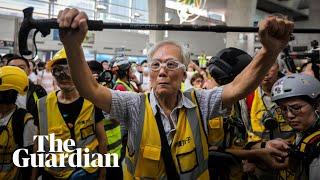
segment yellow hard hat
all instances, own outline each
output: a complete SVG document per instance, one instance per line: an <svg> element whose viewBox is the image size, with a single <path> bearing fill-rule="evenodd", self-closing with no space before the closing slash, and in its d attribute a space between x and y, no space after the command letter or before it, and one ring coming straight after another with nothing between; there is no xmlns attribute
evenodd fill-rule
<svg viewBox="0 0 320 180"><path fill-rule="evenodd" d="M60 50L53 56L52 60L47 63L47 67L48 69L52 69L53 65L57 63L58 62L63 61L67 59L66 53L64 48L63 48Z"/></svg>
<svg viewBox="0 0 320 180"><path fill-rule="evenodd" d="M28 89L29 81L26 73L21 69L17 67L11 66L4 66L0 68L0 91L4 91L14 89L12 90L16 90L19 94L24 95L25 95Z"/></svg>

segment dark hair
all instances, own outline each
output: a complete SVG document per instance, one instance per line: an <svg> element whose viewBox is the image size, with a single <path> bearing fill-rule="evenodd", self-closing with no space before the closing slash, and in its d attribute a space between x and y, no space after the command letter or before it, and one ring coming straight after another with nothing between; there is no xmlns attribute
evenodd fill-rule
<svg viewBox="0 0 320 180"><path fill-rule="evenodd" d="M13 60L21 60L25 62L28 68L30 68L29 61L23 57L19 55L15 54L13 54L13 57L12 55L9 59L8 57L7 64L5 65L7 65Z"/></svg>
<svg viewBox="0 0 320 180"><path fill-rule="evenodd" d="M37 64L38 69L39 68L44 68L46 63L41 61Z"/></svg>
<svg viewBox="0 0 320 180"><path fill-rule="evenodd" d="M144 65L142 64L147 63L147 60L142 60L144 61L141 61L140 65Z"/></svg>
<svg viewBox="0 0 320 180"><path fill-rule="evenodd" d="M97 62L99 61L91 60L93 61L89 61L87 62L90 69L92 71L98 72L100 74L103 70L103 68L102 63Z"/></svg>
<svg viewBox="0 0 320 180"><path fill-rule="evenodd" d="M5 54L2 58L2 60L7 59L7 60L15 55L11 53L7 53L9 54Z"/></svg>
<svg viewBox="0 0 320 180"><path fill-rule="evenodd" d="M15 104L16 100L17 100L18 92L16 90L10 89L11 90L1 91L0 92L0 104Z"/></svg>
<svg viewBox="0 0 320 180"><path fill-rule="evenodd" d="M204 79L202 75L200 73L197 73L193 74L192 78L190 80L191 85L193 85L193 82L197 79L199 78Z"/></svg>
<svg viewBox="0 0 320 180"><path fill-rule="evenodd" d="M121 69L117 70L116 75L117 73L117 77L121 79L127 77L128 75L128 73L127 73L129 69L123 70L119 70Z"/></svg>
<svg viewBox="0 0 320 180"><path fill-rule="evenodd" d="M101 65L102 64L105 62L109 64L109 61L105 60L101 61Z"/></svg>

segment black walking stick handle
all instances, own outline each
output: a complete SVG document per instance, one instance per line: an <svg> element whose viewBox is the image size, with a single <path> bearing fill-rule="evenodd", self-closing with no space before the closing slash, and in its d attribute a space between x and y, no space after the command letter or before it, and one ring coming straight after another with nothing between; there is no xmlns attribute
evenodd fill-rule
<svg viewBox="0 0 320 180"><path fill-rule="evenodd" d="M217 25L213 26L209 25L192 25L170 24L153 24L131 23L105 23L99 20L88 20L88 30L93 31L101 31L104 29L126 29L149 30L158 30L181 31L188 31L211 32L223 33L230 32L258 32L259 27L247 27L233 26ZM60 29L56 19L48 19L36 20L32 18L33 11L33 7L30 7L23 10L24 18L20 28L19 35L19 51L22 56L27 55L31 55L32 53L27 46L27 41L29 33L33 28L37 32L41 32L42 36L50 35L50 29ZM320 33L320 29L313 28L303 29L293 29L293 33ZM34 45L36 48L35 39L35 34L34 37Z"/></svg>
<svg viewBox="0 0 320 180"><path fill-rule="evenodd" d="M27 42L28 36L31 30L35 29L37 31L41 32L42 36L46 36L51 33L50 32L51 29L59 29L59 24L57 23L57 19L54 18L50 19L41 19L37 20L33 19L33 7L30 7L23 10L24 16L19 32L19 38L18 36L19 46L19 50L21 55L30 55L33 53L28 49ZM88 30L95 31L99 31L103 30L103 21L95 20L88 20Z"/></svg>

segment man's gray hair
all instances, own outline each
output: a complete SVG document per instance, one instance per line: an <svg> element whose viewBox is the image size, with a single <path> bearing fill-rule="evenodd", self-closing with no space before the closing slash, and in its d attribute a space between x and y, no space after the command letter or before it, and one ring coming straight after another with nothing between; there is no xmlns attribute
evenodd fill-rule
<svg viewBox="0 0 320 180"><path fill-rule="evenodd" d="M190 61L190 58L188 52L186 52L185 48L184 48L177 42L170 40L164 40L159 42L151 48L149 49L148 54L148 61L150 62L152 58L152 57L156 51L160 48L165 45L172 45L178 47L180 50L180 55L182 63L187 67Z"/></svg>

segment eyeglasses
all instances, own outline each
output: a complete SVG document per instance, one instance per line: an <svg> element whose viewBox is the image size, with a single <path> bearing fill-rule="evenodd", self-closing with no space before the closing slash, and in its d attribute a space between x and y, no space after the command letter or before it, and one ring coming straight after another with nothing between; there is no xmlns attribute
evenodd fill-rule
<svg viewBox="0 0 320 180"><path fill-rule="evenodd" d="M55 65L53 69L52 70L52 75L56 77L60 76L61 74L65 74L70 75L70 73L68 65Z"/></svg>
<svg viewBox="0 0 320 180"><path fill-rule="evenodd" d="M285 107L279 107L281 111L282 114L285 115L288 113L289 110L292 114L296 115L300 113L302 108L308 104L298 105L300 104L296 104L294 105L289 105Z"/></svg>
<svg viewBox="0 0 320 180"><path fill-rule="evenodd" d="M179 60L173 59L169 59L168 61L164 62L161 63L161 62L157 60L153 60L149 65L150 69L154 71L158 71L163 67L169 70L176 70L180 68L184 68L185 70L186 66L178 61Z"/></svg>

